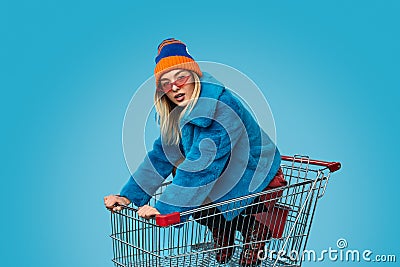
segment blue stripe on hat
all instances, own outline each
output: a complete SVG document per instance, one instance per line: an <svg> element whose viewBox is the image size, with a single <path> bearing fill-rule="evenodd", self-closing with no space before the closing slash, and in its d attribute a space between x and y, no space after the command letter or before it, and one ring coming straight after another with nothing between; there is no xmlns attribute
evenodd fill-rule
<svg viewBox="0 0 400 267"><path fill-rule="evenodd" d="M171 56L184 56L190 58L194 60L188 53L185 45L181 43L174 43L166 45L161 49L161 50L159 54L155 59L156 64L163 58Z"/></svg>

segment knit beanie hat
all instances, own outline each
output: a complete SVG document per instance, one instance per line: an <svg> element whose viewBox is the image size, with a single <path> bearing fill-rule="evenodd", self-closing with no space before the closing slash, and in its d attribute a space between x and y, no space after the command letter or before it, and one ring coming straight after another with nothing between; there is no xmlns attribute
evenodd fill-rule
<svg viewBox="0 0 400 267"><path fill-rule="evenodd" d="M171 70L179 68L185 69L193 71L200 77L203 76L199 66L191 56L188 52L186 45L182 42L173 38L169 38L162 41L158 48L158 54L155 60L156 64L154 72L156 82L156 86L158 86L160 77L165 73Z"/></svg>

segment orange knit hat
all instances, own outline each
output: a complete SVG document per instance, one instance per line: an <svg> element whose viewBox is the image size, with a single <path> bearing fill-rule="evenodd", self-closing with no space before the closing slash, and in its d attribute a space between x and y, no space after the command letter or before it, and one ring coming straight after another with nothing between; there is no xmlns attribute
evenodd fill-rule
<svg viewBox="0 0 400 267"><path fill-rule="evenodd" d="M199 66L191 56L188 52L186 45L182 42L173 38L169 38L162 41L158 48L158 54L155 60L156 64L154 72L155 76L156 84L157 87L159 84L159 80L162 75L163 74L173 69L181 68L193 71L200 77L203 76Z"/></svg>

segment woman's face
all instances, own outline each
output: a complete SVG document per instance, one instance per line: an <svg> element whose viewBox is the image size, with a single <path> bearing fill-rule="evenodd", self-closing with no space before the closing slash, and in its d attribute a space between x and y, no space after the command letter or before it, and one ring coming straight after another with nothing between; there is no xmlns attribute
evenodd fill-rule
<svg viewBox="0 0 400 267"><path fill-rule="evenodd" d="M160 83L161 89L163 89L167 97L175 104L179 106L184 107L188 104L188 102L191 98L195 85L193 76L190 71L183 69L177 69L164 73L160 78Z"/></svg>

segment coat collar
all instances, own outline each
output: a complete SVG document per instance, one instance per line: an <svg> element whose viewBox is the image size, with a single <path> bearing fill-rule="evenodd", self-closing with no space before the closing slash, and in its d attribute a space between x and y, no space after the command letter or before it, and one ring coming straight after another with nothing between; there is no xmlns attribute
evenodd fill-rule
<svg viewBox="0 0 400 267"><path fill-rule="evenodd" d="M181 126L189 122L197 126L202 127L208 127L212 123L216 109L217 104L220 96L223 92L225 90L224 85L214 78L213 76L206 72L202 72L204 73L200 79L201 85L201 89L198 101L190 113L184 115L181 121Z"/></svg>

